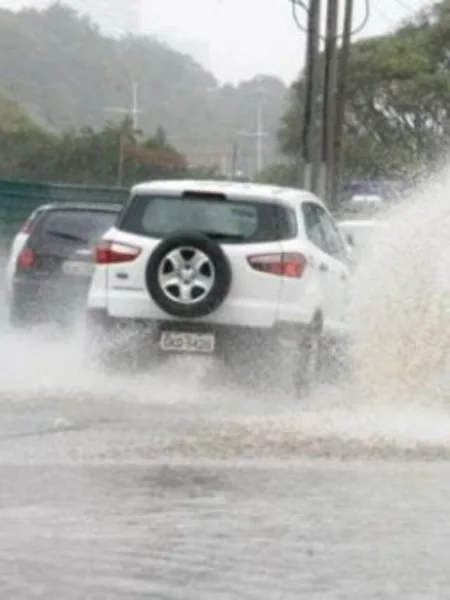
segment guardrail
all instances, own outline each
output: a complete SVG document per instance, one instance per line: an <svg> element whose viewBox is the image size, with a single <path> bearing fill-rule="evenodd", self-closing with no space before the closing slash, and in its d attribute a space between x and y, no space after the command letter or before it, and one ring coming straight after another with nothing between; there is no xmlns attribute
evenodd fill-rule
<svg viewBox="0 0 450 600"><path fill-rule="evenodd" d="M128 189L124 188L65 184L55 183L9 180L0 180L0 242L3 247L9 244L12 238L30 213L40 205L53 202L71 202L120 203L124 201L128 194Z"/></svg>
<svg viewBox="0 0 450 600"><path fill-rule="evenodd" d="M0 180L0 246L2 250L9 245L11 240L22 224L31 212L40 205L53 202L67 202L122 203L127 197L129 192L127 188L65 184L48 182L40 182L21 180ZM343 202L335 215L338 219L361 217L369 218L377 213L381 207L359 203Z"/></svg>

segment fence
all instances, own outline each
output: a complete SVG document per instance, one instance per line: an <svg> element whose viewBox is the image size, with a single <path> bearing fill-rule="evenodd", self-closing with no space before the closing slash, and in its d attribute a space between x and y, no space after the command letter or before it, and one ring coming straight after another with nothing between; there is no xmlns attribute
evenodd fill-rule
<svg viewBox="0 0 450 600"><path fill-rule="evenodd" d="M30 213L40 205L53 202L104 203L121 203L127 198L128 190L124 188L101 187L26 181L0 180L0 241L2 246L7 245Z"/></svg>
<svg viewBox="0 0 450 600"><path fill-rule="evenodd" d="M122 203L128 195L128 188L89 186L27 181L5 180L0 180L0 246L2 250L9 244L12 238L30 213L39 205L53 202ZM356 208L349 207L346 211L342 205L341 210L343 214L338 216L342 217L348 212L354 213ZM358 207L358 212L362 207Z"/></svg>

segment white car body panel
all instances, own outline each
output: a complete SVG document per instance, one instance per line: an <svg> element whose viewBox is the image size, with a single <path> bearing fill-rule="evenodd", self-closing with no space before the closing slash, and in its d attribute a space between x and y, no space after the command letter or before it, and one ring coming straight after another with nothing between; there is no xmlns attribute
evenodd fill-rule
<svg viewBox="0 0 450 600"><path fill-rule="evenodd" d="M201 321L223 324L249 325L255 327L272 327L277 319L282 283L281 278L257 272L251 268L246 259L250 254L265 254L278 252L282 250L280 243L270 243L266 244L252 244L251 251L247 245L223 244L221 246L229 260L233 274L232 286L224 303L213 314L197 319ZM100 269L98 277L103 278L100 284L105 300L105 306L110 316L120 318L133 318L159 320L174 320L159 308L149 295L145 279L146 266L152 252L161 240L126 233L113 228L108 233L105 238L136 246L142 250L140 255L133 262L114 265ZM91 297L98 289L97 272L91 288ZM106 271L107 295L105 292L103 271Z"/></svg>
<svg viewBox="0 0 450 600"><path fill-rule="evenodd" d="M281 322L302 325L309 325L317 313L323 314L325 329L333 335L343 335L346 330L345 301L350 273L349 265L326 254L311 243L306 236L302 220L297 218L298 234L296 238L277 242L238 244L220 244L231 265L233 277L229 294L217 310L207 316L194 319L198 322L262 328L269 328ZM162 240L123 231L114 227L104 234L103 239L141 248L141 252L137 258L130 262L109 265L97 265L92 280L88 300L88 309L105 309L110 317L121 319L134 319L174 321L178 320L160 309L151 298L146 285L145 274L148 261L153 251ZM321 201L310 193L301 190L246 183L194 181L169 181L138 184L132 190L132 196L143 194L160 194L178 196L186 189L200 192L225 193L229 199L249 200L261 202L274 202L290 207L299 218L302 202L315 202L326 210ZM281 253L300 252L307 257L308 263L302 278L288 278L256 271L249 264L247 259L250 255ZM329 269L324 273L318 270L323 261L327 263Z"/></svg>

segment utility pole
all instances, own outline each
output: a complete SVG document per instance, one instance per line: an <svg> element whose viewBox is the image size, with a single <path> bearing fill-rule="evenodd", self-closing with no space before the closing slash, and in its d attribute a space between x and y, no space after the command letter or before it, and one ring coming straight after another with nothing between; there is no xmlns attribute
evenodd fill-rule
<svg viewBox="0 0 450 600"><path fill-rule="evenodd" d="M132 98L131 107L106 107L105 110L109 112L113 112L123 114L130 116L131 114L133 131L135 134L138 130L139 125L138 120L138 114L144 112L139 108L138 101L138 85L136 81L132 80L131 86L132 92Z"/></svg>
<svg viewBox="0 0 450 600"><path fill-rule="evenodd" d="M257 152L257 174L261 173L263 166L263 150L262 146L263 142L263 102L261 98L258 103L257 112L257 130L256 134Z"/></svg>
<svg viewBox="0 0 450 600"><path fill-rule="evenodd" d="M338 70L339 76L336 95L336 109L335 132L334 136L335 140L335 175L331 192L331 196L336 203L340 192L342 172L342 143L345 120L345 111L347 91L348 67L351 43L353 14L353 0L346 0L344 14L344 18L342 42Z"/></svg>
<svg viewBox="0 0 450 600"><path fill-rule="evenodd" d="M325 58L325 73L324 92L323 115L323 158L326 166L325 179L325 195L324 199L328 205L332 206L336 201L334 194L336 174L336 115L337 111L336 100L336 90L338 74L338 58L337 45L338 23L339 14L337 0L328 0L326 23Z"/></svg>
<svg viewBox="0 0 450 600"><path fill-rule="evenodd" d="M310 110L311 106L310 102L311 76L312 65L311 56L311 24L310 13L308 10L308 23L305 52L306 58L303 78L300 81L299 107L300 111L299 117L300 125L299 131L300 135L299 145L300 147L297 156L296 166L297 170L297 184L300 189L306 188L306 169L309 158L307 143L308 132L310 123ZM292 0L295 12L296 0Z"/></svg>
<svg viewBox="0 0 450 600"><path fill-rule="evenodd" d="M132 99L131 107L128 108L124 107L106 107L105 111L123 114L129 116L131 115L132 121L132 130L133 134L137 133L139 125L138 120L138 114L142 112L138 105L138 87L137 82L133 79L131 83L132 85ZM119 156L118 163L117 184L118 188L122 185L125 156L124 155L124 134L123 127L122 125L119 135Z"/></svg>
<svg viewBox="0 0 450 600"><path fill-rule="evenodd" d="M304 164L299 165L303 172L299 175L303 182L303 186L314 192L317 188L322 156L322 148L320 132L320 121L319 98L321 81L320 58L320 30L321 0L310 0L308 12L307 39L307 54L304 87L304 106L302 140ZM309 176L306 178L306 167L309 167Z"/></svg>
<svg viewBox="0 0 450 600"><path fill-rule="evenodd" d="M136 132L138 131L138 115L139 111L138 104L138 88L137 83L134 79L132 82L132 117L133 131Z"/></svg>
<svg viewBox="0 0 450 600"><path fill-rule="evenodd" d="M237 132L240 136L252 137L256 138L256 174L259 174L262 170L264 165L263 162L263 139L269 135L263 128L263 97L261 96L258 100L256 111L256 129L254 132L248 131L241 131Z"/></svg>
<svg viewBox="0 0 450 600"><path fill-rule="evenodd" d="M307 16L306 66L301 83L301 98L299 104L301 108L301 131L300 150L298 154L298 185L321 195L323 191L325 201L334 208L338 202L342 172L342 142L344 131L349 57L351 45L354 0L342 0L344 5L343 30L339 31L339 23L341 0L327 0L325 46L323 56L321 52L321 0L291 0L295 9L297 5L306 10ZM342 39L342 46L338 49L338 39ZM325 167L325 173L322 179L323 162Z"/></svg>
<svg viewBox="0 0 450 600"><path fill-rule="evenodd" d="M231 168L230 177L233 181L236 178L237 170L238 153L237 144L236 142L233 142L232 146L231 161Z"/></svg>
<svg viewBox="0 0 450 600"><path fill-rule="evenodd" d="M119 146L119 156L117 176L117 187L122 187L123 179L124 162L125 158L124 153L124 142L122 132L120 133Z"/></svg>

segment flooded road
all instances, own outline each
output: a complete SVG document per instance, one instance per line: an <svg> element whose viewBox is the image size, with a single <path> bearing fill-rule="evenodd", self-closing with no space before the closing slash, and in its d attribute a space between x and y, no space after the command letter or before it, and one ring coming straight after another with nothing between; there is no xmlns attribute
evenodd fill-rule
<svg viewBox="0 0 450 600"><path fill-rule="evenodd" d="M229 385L214 385L202 376L190 377L172 365L172 373L98 376L77 366L69 350L16 340L1 388L0 469L0 593L2 599L187 599L279 599L444 598L450 584L445 552L450 543L450 523L446 516L450 498L450 463L446 452L450 445L450 416L430 408L359 407L341 400L348 395L324 387L315 398L300 402L273 392L257 393Z"/></svg>
<svg viewBox="0 0 450 600"><path fill-rule="evenodd" d="M2 467L0 567L2 598L131 598L403 598L445 598L450 582L445 556L450 538L450 528L445 516L450 494L447 469L416 466L307 464L259 466L245 465L121 465L119 460L116 465L67 467Z"/></svg>
<svg viewBox="0 0 450 600"><path fill-rule="evenodd" d="M434 379L448 354L448 303L450 278L435 274L417 279L417 257L429 255L418 247L414 223L421 224L422 248L427 248L432 230L438 248L450 248L447 193L427 221L413 212L406 221L408 237L398 225L377 248L376 260L360 286L359 379L321 386L313 396L300 401L277 389L255 389L218 378L214 371L185 362L172 362L164 369L100 375L80 360L80 341L1 330L0 431L0 599L131 600L278 600L445 599L450 587L447 553L450 542L450 431L450 378ZM436 223L443 223L440 238L436 233Z"/></svg>

